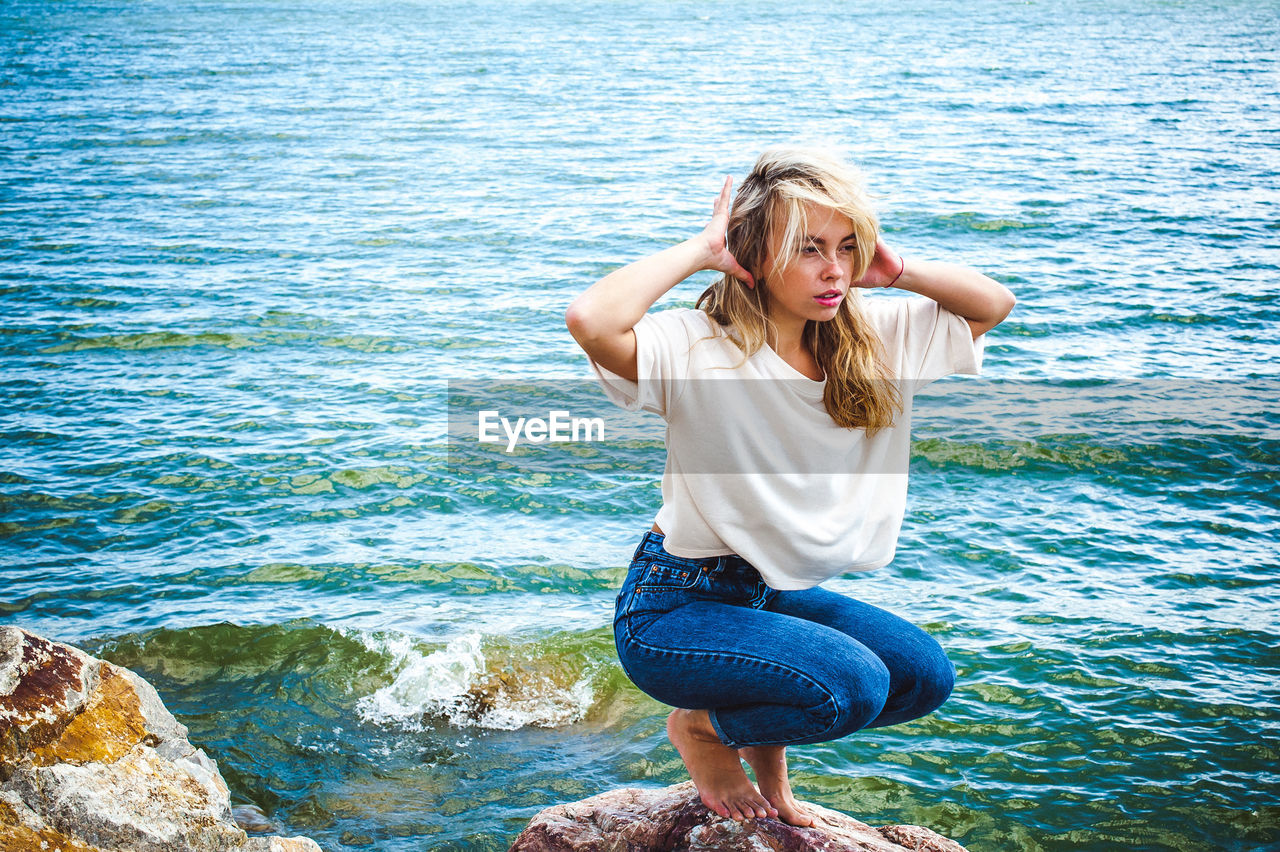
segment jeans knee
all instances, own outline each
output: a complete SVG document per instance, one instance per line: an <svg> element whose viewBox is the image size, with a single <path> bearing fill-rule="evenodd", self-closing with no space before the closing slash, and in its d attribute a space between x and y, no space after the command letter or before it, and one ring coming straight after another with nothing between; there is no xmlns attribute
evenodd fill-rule
<svg viewBox="0 0 1280 852"><path fill-rule="evenodd" d="M871 664L843 679L833 691L834 701L836 705L836 717L833 723L832 739L842 737L864 728L881 714L889 694L890 677L888 669L882 664Z"/></svg>
<svg viewBox="0 0 1280 852"><path fill-rule="evenodd" d="M923 717L931 713L943 704L952 692L955 682L955 668L940 646L935 645L932 653L922 653L915 660L916 664L913 668L899 673L899 680L881 716L876 719L872 727L878 727L895 724Z"/></svg>
<svg viewBox="0 0 1280 852"><path fill-rule="evenodd" d="M955 683L955 667L944 654L940 654L941 658L935 665L931 666L922 673L918 682L915 709L919 716L927 715L942 705L951 694Z"/></svg>

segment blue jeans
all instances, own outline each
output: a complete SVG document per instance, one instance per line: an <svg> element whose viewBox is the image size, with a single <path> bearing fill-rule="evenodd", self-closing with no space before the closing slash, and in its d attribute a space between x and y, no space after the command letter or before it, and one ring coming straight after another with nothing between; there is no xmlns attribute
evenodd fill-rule
<svg viewBox="0 0 1280 852"><path fill-rule="evenodd" d="M816 743L840 738L863 728L891 725L928 714L946 701L954 683L954 668L937 642L921 629L884 610L820 588L783 592L767 587L756 570L738 555L685 560L664 551L662 534L647 532L637 549L617 600L614 624L615 643L622 666L635 685L655 699L674 707L709 710L711 723L724 744L731 747Z"/></svg>

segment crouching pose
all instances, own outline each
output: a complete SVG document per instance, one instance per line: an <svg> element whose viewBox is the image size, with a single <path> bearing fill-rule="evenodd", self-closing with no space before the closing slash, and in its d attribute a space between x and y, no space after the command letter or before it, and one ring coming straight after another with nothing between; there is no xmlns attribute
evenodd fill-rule
<svg viewBox="0 0 1280 852"><path fill-rule="evenodd" d="M643 408L665 419L667 456L660 512L638 546L617 601L614 628L619 661L638 688L674 708L666 727L707 808L732 819L771 816L802 826L813 820L789 787L785 749L921 717L943 704L953 686L954 668L934 638L895 614L819 587L829 577L883 566L892 559L905 509L912 393L925 383L952 373L978 373L984 333L1005 319L1015 302L1008 289L969 267L904 258L880 238L877 220L854 169L827 153L779 148L762 155L734 197L727 178L709 223L698 236L608 274L573 301L565 318L611 400L629 409ZM696 308L646 312L664 294L701 269L724 274L699 297ZM911 297L863 296L865 288L910 290Z"/></svg>

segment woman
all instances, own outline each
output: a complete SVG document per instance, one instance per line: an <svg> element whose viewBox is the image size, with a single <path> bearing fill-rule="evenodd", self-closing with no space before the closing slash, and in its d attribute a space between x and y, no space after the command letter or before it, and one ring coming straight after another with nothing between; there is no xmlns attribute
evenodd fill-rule
<svg viewBox="0 0 1280 852"><path fill-rule="evenodd" d="M893 554L904 511L912 390L953 372L978 373L984 333L1006 318L1015 301L1008 289L970 268L903 258L878 237L878 223L855 171L831 155L803 149L772 149L761 156L730 207L732 180L726 179L709 224L695 237L609 274L573 301L565 318L613 402L658 413L667 421L663 506L638 548L618 599L614 631L621 665L641 690L674 707L666 727L706 806L725 818L775 817L804 826L813 818L790 792L785 746L832 740L866 728L923 717L950 694L955 671L935 639L892 613L817 587L826 578L888 564ZM695 272L709 269L724 273L692 309L646 312L660 297ZM892 287L918 294L908 299L863 298L862 288ZM743 759L754 770L758 789L743 770Z"/></svg>

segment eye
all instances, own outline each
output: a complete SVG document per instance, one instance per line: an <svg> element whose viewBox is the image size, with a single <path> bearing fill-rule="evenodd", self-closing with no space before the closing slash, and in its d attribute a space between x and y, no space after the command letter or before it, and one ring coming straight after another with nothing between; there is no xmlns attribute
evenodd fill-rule
<svg viewBox="0 0 1280 852"><path fill-rule="evenodd" d="M801 253L805 255L815 255L819 253L817 247L811 244L811 245L804 246L801 250Z"/></svg>
<svg viewBox="0 0 1280 852"><path fill-rule="evenodd" d="M856 243L848 243L840 247L839 251L844 254L850 254L854 252L856 248Z"/></svg>

